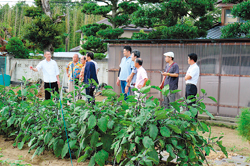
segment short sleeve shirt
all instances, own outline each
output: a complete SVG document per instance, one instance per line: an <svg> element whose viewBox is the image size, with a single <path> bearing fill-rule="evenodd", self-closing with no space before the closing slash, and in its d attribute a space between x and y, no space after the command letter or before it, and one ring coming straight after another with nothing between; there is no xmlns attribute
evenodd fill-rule
<svg viewBox="0 0 250 166"><path fill-rule="evenodd" d="M123 80L125 81L131 73L132 71L133 66L134 68L134 62L132 60L131 56L127 58L125 57L122 58L120 65L121 70L120 71L119 80Z"/></svg>
<svg viewBox="0 0 250 166"><path fill-rule="evenodd" d="M83 66L83 64L82 64L79 62L78 62L74 65L73 61L69 62L66 66L66 69L68 69L70 74L69 81L73 81L73 77L74 79L79 78L81 70ZM73 73L72 71L73 68Z"/></svg>
<svg viewBox="0 0 250 166"><path fill-rule="evenodd" d="M169 84L169 88L170 90L174 90L178 89L178 83L179 77L174 77L166 76L166 78L164 82L164 86L168 84ZM167 62L164 72L167 72L171 74L175 74L173 73L179 74L179 68L178 64L174 62L174 63L170 69L171 64L170 66Z"/></svg>
<svg viewBox="0 0 250 166"><path fill-rule="evenodd" d="M56 76L60 74L58 66L56 62L57 61L52 60L52 59L49 61L48 62L45 58L45 60L41 61L36 67L38 71L42 70L43 74L44 83L45 82L47 83L56 82L57 80Z"/></svg>
<svg viewBox="0 0 250 166"><path fill-rule="evenodd" d="M197 84L199 77L200 72L199 67L196 63L192 65L191 64L187 71L186 75L190 75L192 77L191 79L186 81L186 84L189 84L187 83L192 84L197 85Z"/></svg>
<svg viewBox="0 0 250 166"><path fill-rule="evenodd" d="M135 87L138 88L139 85L143 85L144 83L144 79L147 78L148 78L146 70L141 66L137 71L137 74Z"/></svg>

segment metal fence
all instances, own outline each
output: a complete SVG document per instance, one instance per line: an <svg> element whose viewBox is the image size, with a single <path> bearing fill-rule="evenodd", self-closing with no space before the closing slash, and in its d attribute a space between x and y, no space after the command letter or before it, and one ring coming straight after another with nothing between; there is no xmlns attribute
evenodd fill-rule
<svg viewBox="0 0 250 166"><path fill-rule="evenodd" d="M212 43L166 44L150 44L144 43L140 44L136 43L109 44L108 50L109 56L109 85L113 86L116 93L121 93L120 87L116 86L116 81L120 62L123 55L123 47L126 45L130 45L134 49L138 49L141 53L141 57L143 60L143 67L147 70L148 76L151 81L151 85L160 85L162 77L158 70L164 70L166 63L163 53L170 51L174 52L175 56L174 60L179 66L180 71L178 89L183 90L177 94L178 98L179 98L185 95L185 82L184 77L189 66L187 62L188 54L193 52L198 55L198 59L197 63L200 68L200 75L197 87L198 87L198 93L201 93L200 89L206 89L208 96L212 96L216 98L218 102L217 104L209 99L205 99L204 102L206 104L208 112L221 116L227 116L234 117L239 115L240 109L244 107L250 107L250 90L249 86L250 82L250 43L244 42L239 43ZM155 90L151 90L149 95L162 100L160 93Z"/></svg>
<svg viewBox="0 0 250 166"><path fill-rule="evenodd" d="M6 72L6 57L4 56L0 56L0 74L2 74L1 71L2 68L4 71L4 75Z"/></svg>

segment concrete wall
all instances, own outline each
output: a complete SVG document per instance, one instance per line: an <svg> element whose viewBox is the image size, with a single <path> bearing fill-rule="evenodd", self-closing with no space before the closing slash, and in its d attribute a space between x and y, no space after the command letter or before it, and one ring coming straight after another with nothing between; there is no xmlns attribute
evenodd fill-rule
<svg viewBox="0 0 250 166"><path fill-rule="evenodd" d="M23 78L21 77L23 76L27 79L31 79L32 81L36 81L41 78L42 80L43 78L43 76L42 71L38 72L35 72L29 69L29 65L30 66L36 67L37 65L41 60L35 59L17 59L12 57L14 56L8 56L7 59L6 64L6 74L10 74L11 69L13 69L15 62L16 64L16 66L12 74L11 81L18 81ZM102 59L104 60L96 60L100 69L98 75L99 84L100 83L108 83L108 71L107 73L108 65L108 60L106 59ZM57 63L60 71L60 79L61 85L64 77L64 82L63 86L67 86L67 80L65 72L66 72L65 67L67 63L71 61L71 59L66 60L67 59L62 60L56 60Z"/></svg>

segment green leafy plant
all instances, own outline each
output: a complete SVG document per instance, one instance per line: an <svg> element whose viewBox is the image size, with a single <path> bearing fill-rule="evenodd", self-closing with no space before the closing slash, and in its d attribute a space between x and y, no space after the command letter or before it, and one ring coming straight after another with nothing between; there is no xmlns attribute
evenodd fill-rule
<svg viewBox="0 0 250 166"><path fill-rule="evenodd" d="M250 125L249 127L250 123L250 110L249 108L245 108L241 110L241 113L238 119L238 129L237 129L240 136L241 136L245 139L249 141L250 141Z"/></svg>
<svg viewBox="0 0 250 166"><path fill-rule="evenodd" d="M159 90L164 96L170 93L168 85L161 90L159 87L150 85L150 80L140 91L139 100L134 96L129 96L125 102L123 93L119 95L113 91L111 86L105 86L102 94L108 98L103 101L96 101L94 105L83 100L73 102L71 98L67 98L68 94L63 94L62 106L58 100L50 100L42 101L36 96L38 92L38 85L27 86L27 82L23 76L24 90L19 90L16 94L10 87L7 91L6 87L0 86L0 98L2 102L0 105L0 131L6 136L15 138L14 146L22 149L25 143L31 149L35 150L33 157L37 155L41 155L45 150L52 151L56 157L69 158L69 147L74 158L78 158L78 163L90 159L89 166L110 164L115 165L115 164L131 166L140 165L158 165L161 161L162 157L162 152L166 151L170 154L167 161L177 158L178 164L187 166L192 165L201 165L206 160L205 152L208 156L211 150L215 151L212 146L216 143L227 156L226 148L222 146L222 140L223 136L210 138L212 128L194 118L197 112L204 113L213 118L202 101L206 96L205 90L202 90L203 96L197 95L197 102L191 106L187 104L194 101L193 97L186 99L182 98L170 104L172 108L166 109L161 106L159 100L149 96L147 96L151 89ZM82 88L76 87L76 94L84 95L88 98L92 98L82 93ZM208 140L199 133L205 133L210 132ZM67 127L68 140L64 128L64 119ZM59 98L58 94L54 94L51 98ZM60 114L63 106L64 118ZM69 107L67 104L68 100L72 103ZM214 101L217 101L212 97L208 97ZM180 90L176 90L171 93L176 93ZM145 96L149 98L144 102ZM190 111L184 111L187 107ZM139 92L136 88L132 90ZM86 85L83 88L90 86ZM95 82L92 83L97 86Z"/></svg>
<svg viewBox="0 0 250 166"><path fill-rule="evenodd" d="M29 52L27 48L26 48L21 40L15 37L12 37L6 46L6 49L10 54L15 55L15 58L22 58L27 59L29 56Z"/></svg>

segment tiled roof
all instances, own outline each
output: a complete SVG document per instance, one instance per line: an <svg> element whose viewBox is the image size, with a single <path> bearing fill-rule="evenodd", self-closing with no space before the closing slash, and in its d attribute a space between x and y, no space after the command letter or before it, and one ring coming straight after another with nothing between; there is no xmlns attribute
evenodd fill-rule
<svg viewBox="0 0 250 166"><path fill-rule="evenodd" d="M201 39L219 39L220 38L222 33L221 32L221 28L224 26L217 26L213 28L208 30L208 33L206 37L204 38L198 38Z"/></svg>
<svg viewBox="0 0 250 166"><path fill-rule="evenodd" d="M70 52L79 52L81 48L81 46L77 46L77 47L70 49Z"/></svg>

